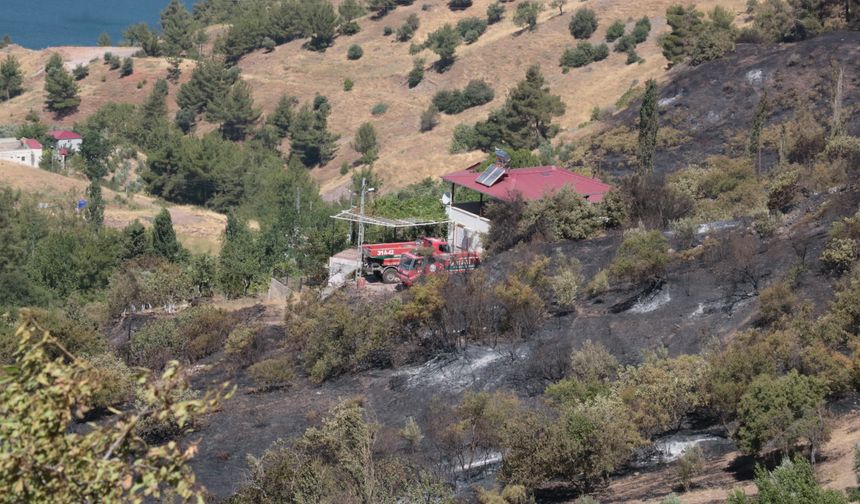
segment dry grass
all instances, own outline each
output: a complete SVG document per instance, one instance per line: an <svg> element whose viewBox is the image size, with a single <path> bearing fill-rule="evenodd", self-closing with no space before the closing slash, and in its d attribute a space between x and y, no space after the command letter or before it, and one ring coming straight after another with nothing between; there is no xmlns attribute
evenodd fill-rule
<svg viewBox="0 0 860 504"><path fill-rule="evenodd" d="M152 197L136 194L127 195L104 189L103 196L106 203L105 218L105 226L120 229L137 219L148 227L163 206L169 209L178 238L184 246L194 252L203 252L216 253L220 250L221 235L226 225L226 217L220 214L193 206L177 205L166 205ZM0 161L0 187L9 187L37 196L41 202L70 206L85 194L87 181L82 178L74 178L17 164Z"/></svg>
<svg viewBox="0 0 860 504"><path fill-rule="evenodd" d="M469 16L483 17L491 0L475 0L473 7L456 13L449 10L445 0L425 0L397 9L381 20L361 19L362 31L353 37L341 37L323 54L302 49L303 40L285 44L268 54L259 51L244 57L240 63L244 77L254 89L256 101L267 113L273 110L280 95L286 92L306 102L317 93L327 95L334 106L329 128L341 135L339 155L326 166L313 171L324 193L333 198L343 191L349 177L338 174L341 163L355 161L359 156L348 146L360 123L370 121L376 126L382 148L375 168L390 189L461 168L483 155L476 153L452 155L447 152L455 125L480 120L503 102L507 93L523 77L529 64L540 64L553 92L561 95L568 110L560 120L563 140L573 138L578 125L587 120L593 107L609 107L633 84L650 78L665 79L665 62L656 43L658 35L666 30L665 9L676 0L593 0L570 2L561 17L555 9L544 9L536 32L523 32L511 22L516 3L506 4L506 18L493 26L474 44L458 48L456 62L451 70L440 75L428 67L437 59L429 50L419 54L427 60L426 80L414 89L408 89L406 78L414 57L408 53L409 45L382 35L384 25L397 29L409 14L416 13L422 22L414 40L421 43L431 31ZM644 64L625 65L625 54L612 53L607 60L563 74L557 63L565 47L576 43L567 30L572 11L583 5L595 9L601 24L591 41L602 41L607 27L617 18L629 23L646 14L652 19L652 36L636 50L645 60ZM156 78L165 75L167 63L159 59L146 58L135 60L135 74L123 80L100 63L95 65L82 85L83 102L79 112L61 121L66 125L83 118L108 101L141 103ZM484 78L494 86L497 98L492 103L452 116L442 116L439 126L429 133L419 133L419 117L437 90L464 86L474 78ZM0 123L20 122L31 107L39 111L43 100L41 67L49 55L11 48L24 62L29 92L0 106ZM704 10L720 4L741 13L746 0L708 0L697 3ZM358 61L348 61L346 51L350 44L361 44L365 55ZM386 114L373 118L371 108L382 101L390 105ZM343 92L343 79L350 78L356 83L352 92ZM137 90L136 81L146 78L150 84ZM183 80L190 74L190 63L184 63ZM176 87L171 85L171 96L175 95Z"/></svg>

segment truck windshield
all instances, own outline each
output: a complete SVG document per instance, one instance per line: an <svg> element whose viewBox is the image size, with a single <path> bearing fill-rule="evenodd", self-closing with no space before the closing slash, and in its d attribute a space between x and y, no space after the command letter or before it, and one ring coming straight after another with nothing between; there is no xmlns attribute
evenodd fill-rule
<svg viewBox="0 0 860 504"><path fill-rule="evenodd" d="M416 257L401 257L400 268L405 271L408 271L416 269L420 267L422 263L422 258Z"/></svg>

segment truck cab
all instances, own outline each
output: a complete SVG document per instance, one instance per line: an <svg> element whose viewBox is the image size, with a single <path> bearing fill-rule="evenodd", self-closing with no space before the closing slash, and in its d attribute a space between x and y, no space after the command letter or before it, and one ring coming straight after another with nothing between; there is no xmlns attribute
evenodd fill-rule
<svg viewBox="0 0 860 504"><path fill-rule="evenodd" d="M426 274L449 273L461 273L472 270L478 267L480 263L480 258L477 254L470 252L457 253L439 252L435 252L431 255L421 255L413 252L402 254L396 276L404 287L410 287L422 276Z"/></svg>
<svg viewBox="0 0 860 504"><path fill-rule="evenodd" d="M362 274L374 274L385 283L398 283L397 270L403 256L420 250L425 251L432 256L449 253L450 247L446 240L438 238L425 237L415 241L406 242L371 244L362 245ZM416 257L423 257L422 255L415 253Z"/></svg>

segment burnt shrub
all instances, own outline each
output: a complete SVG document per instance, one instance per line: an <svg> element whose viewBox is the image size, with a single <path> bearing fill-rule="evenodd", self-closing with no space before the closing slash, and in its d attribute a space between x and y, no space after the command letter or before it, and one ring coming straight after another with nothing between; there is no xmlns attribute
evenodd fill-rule
<svg viewBox="0 0 860 504"><path fill-rule="evenodd" d="M248 368L248 373L259 389L266 390L270 390L287 386L294 380L295 376L292 360L288 357L277 357L261 361L253 365Z"/></svg>
<svg viewBox="0 0 860 504"><path fill-rule="evenodd" d="M660 280L665 273L666 267L669 261L668 242L659 230L643 231L636 230L627 234L618 249L609 267L609 273L614 279L631 282L637 284L654 283Z"/></svg>

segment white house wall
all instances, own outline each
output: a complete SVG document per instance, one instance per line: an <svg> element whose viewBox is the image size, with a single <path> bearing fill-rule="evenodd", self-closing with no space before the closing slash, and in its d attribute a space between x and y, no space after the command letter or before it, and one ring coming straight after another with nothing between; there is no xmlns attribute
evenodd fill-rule
<svg viewBox="0 0 860 504"><path fill-rule="evenodd" d="M446 213L450 221L448 240L457 250L478 252L482 251L482 235L489 232L490 224L489 220L449 204L446 208Z"/></svg>
<svg viewBox="0 0 860 504"><path fill-rule="evenodd" d="M42 154L41 150L22 149L20 150L14 150L0 151L0 160L8 161L27 165L33 167L38 167L41 160Z"/></svg>

